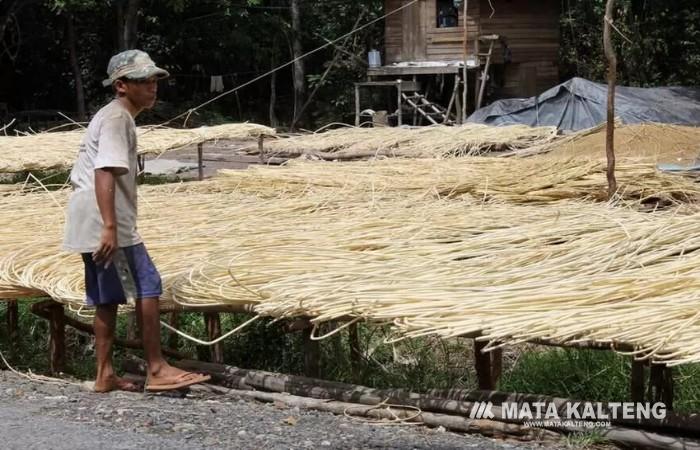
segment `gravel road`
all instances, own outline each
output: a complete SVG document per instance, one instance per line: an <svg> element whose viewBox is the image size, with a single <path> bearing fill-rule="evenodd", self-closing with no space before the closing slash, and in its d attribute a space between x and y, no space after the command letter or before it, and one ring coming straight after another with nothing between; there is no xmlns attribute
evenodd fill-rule
<svg viewBox="0 0 700 450"><path fill-rule="evenodd" d="M494 440L476 435L463 435L417 426L381 426L327 413L241 399L234 395L195 391L183 396L124 393L96 394L83 391L79 385L64 385L46 384L28 380L8 371L0 371L0 447L4 449L49 449L53 450L112 449L289 449L461 449L468 448L510 450L549 448L537 444Z"/></svg>

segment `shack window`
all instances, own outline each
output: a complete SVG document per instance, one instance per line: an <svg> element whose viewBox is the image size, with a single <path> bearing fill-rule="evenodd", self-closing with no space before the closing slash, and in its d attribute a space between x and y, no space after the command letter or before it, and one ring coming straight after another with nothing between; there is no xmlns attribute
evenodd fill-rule
<svg viewBox="0 0 700 450"><path fill-rule="evenodd" d="M437 0L436 3L437 28L449 28L458 26L458 11L454 0Z"/></svg>

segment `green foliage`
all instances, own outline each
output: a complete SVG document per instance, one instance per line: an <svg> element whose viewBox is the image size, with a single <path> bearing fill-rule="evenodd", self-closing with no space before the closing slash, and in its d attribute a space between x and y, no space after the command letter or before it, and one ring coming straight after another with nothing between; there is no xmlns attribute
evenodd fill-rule
<svg viewBox="0 0 700 450"><path fill-rule="evenodd" d="M550 349L544 351L532 350L522 354L514 368L505 374L499 385L499 389L504 391L529 393L592 401L621 401L629 398L629 388L631 368L631 358L619 355L608 351L590 350ZM675 368L674 408L680 412L697 412L700 408L700 383L698 383L700 372L700 364L689 364Z"/></svg>
<svg viewBox="0 0 700 450"><path fill-rule="evenodd" d="M361 356L357 372L353 372L347 331L342 331L320 342L320 366L323 379L353 383L379 388L406 388L419 392L434 388L475 389L476 385L473 368L471 343L466 339L442 340L428 337L402 341L394 346L385 343L390 334L386 327L359 325L358 330ZM591 401L623 401L629 398L629 387L631 359L608 351L528 348L516 350L519 355L512 368L506 359L505 373L498 387L502 391L537 394ZM302 375L304 367L302 333L285 333L283 322L260 319L225 341L224 357L225 363L239 367ZM19 304L19 344L10 347L6 328L0 325L0 349L16 369L41 373L48 369L48 327L46 321L35 316L29 311L31 300L22 300ZM700 364L689 364L675 368L674 407L677 412L698 412L700 407ZM68 326L66 330L68 373L84 379L93 378L95 373L93 337L83 336ZM198 313L182 313L179 328L189 334L206 339L203 316ZM197 345L180 337L178 350L186 355L203 360L209 360L209 347ZM576 448L601 444L599 436L588 433L571 437L569 444ZM246 315L222 314L222 331L231 330L250 318ZM115 348L115 367L128 355L143 356L140 351ZM119 316L117 324L117 336L127 336L128 321L126 316ZM5 322L5 304L0 301L0 324ZM334 328L323 325L316 334L327 334ZM170 334L164 330L161 339L166 345Z"/></svg>
<svg viewBox="0 0 700 450"><path fill-rule="evenodd" d="M182 0L152 1L140 2L137 46L150 53L158 63L171 72L172 79L161 84L159 96L177 111L166 120L213 97L209 90L211 75L223 75L226 90L242 84L271 69L291 60L291 21L288 0L206 0L200 1ZM65 32L67 15L71 15L79 38L77 53L89 111L93 113L112 96L101 84L109 57L116 52L118 27L115 1L101 2L94 0L48 0L32 8L23 8L17 16L21 30L33 30L22 34L18 58L10 60L0 54L0 97L9 104L10 111L35 110L59 110L65 113L75 111L75 81L71 69ZM307 109L301 125L308 127L319 126L329 121L346 120L351 116L352 82L364 77L364 56L368 47L378 45L384 36L381 22L342 42L347 53L338 59ZM305 51L316 48L350 31L360 16L362 24L378 16L383 8L382 0L363 0L355 2L328 2L313 0L302 3L302 43ZM203 120L236 120L269 123L270 77L259 81L200 110ZM292 70L288 68L278 71L276 112L281 121L288 124L292 118ZM304 60L310 80L318 80L338 51L333 47L328 47ZM19 129L37 125L31 115L28 120L19 115ZM141 119L156 123L160 118L157 113Z"/></svg>
<svg viewBox="0 0 700 450"><path fill-rule="evenodd" d="M590 431L573 433L567 436L565 441L568 448L574 448L579 450L586 449L598 448L599 445L608 443L607 439L603 436L602 432L598 430L592 430Z"/></svg>
<svg viewBox="0 0 700 450"><path fill-rule="evenodd" d="M635 0L617 0L616 5L614 24L625 37L613 30L613 41L618 57L618 79L620 84L646 87L664 85L700 85L700 10L696 0L681 0L670 2ZM564 79L574 75L601 81L605 79L607 64L603 55L602 35L605 0L564 0L562 4L561 25L562 38L560 67Z"/></svg>

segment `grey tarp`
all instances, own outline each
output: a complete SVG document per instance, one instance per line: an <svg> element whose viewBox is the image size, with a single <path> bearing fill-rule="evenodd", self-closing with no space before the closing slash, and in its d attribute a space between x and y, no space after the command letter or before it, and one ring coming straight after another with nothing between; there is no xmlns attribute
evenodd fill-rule
<svg viewBox="0 0 700 450"><path fill-rule="evenodd" d="M564 131L574 131L594 127L606 120L607 97L607 85L596 83L580 78L574 78L535 97L523 99L512 99L500 100L476 111L468 118L468 122L492 125L524 124L534 126L555 126ZM616 88L615 113L625 124L648 122L668 123L686 125L700 125L700 88L678 87L638 88L621 86Z"/></svg>

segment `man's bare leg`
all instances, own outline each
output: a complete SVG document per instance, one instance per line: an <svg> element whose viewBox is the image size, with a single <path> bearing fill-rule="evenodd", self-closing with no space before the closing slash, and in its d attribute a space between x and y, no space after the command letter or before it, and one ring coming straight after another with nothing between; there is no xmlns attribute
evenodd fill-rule
<svg viewBox="0 0 700 450"><path fill-rule="evenodd" d="M125 390L132 391L138 389L134 384L120 378L115 375L112 363L112 351L115 335L117 311L117 305L106 305L102 306L97 306L94 320L95 342L95 349L97 364L97 373L95 383L95 392L108 392L114 390Z"/></svg>
<svg viewBox="0 0 700 450"><path fill-rule="evenodd" d="M162 355L161 349L160 330L160 315L159 302L158 298L145 298L136 302L136 308L137 320L140 326L143 343L144 353L147 365L148 375L148 379L154 384L167 384L164 382L188 375L195 377L199 375L185 371L169 365ZM188 378L180 378L180 382Z"/></svg>

